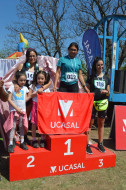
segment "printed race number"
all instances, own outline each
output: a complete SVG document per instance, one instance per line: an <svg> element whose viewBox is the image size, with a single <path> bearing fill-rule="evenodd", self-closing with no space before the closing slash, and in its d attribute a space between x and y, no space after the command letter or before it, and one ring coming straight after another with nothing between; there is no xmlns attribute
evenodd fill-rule
<svg viewBox="0 0 126 190"><path fill-rule="evenodd" d="M101 163L97 166L99 167L102 167L103 165L103 159L99 159L99 163Z"/></svg>
<svg viewBox="0 0 126 190"><path fill-rule="evenodd" d="M70 151L71 149L71 139L69 139L63 144L67 145L67 152L63 154L66 155L73 155L74 153Z"/></svg>
<svg viewBox="0 0 126 190"><path fill-rule="evenodd" d="M35 167L35 165L31 164L34 162L35 158L34 156L28 156L27 159L32 159L28 162L27 167Z"/></svg>
<svg viewBox="0 0 126 190"><path fill-rule="evenodd" d="M69 82L76 81L77 79L77 74L75 73L67 72L66 75L66 81Z"/></svg>
<svg viewBox="0 0 126 190"><path fill-rule="evenodd" d="M99 89L105 89L105 81L95 80L94 81L94 86Z"/></svg>

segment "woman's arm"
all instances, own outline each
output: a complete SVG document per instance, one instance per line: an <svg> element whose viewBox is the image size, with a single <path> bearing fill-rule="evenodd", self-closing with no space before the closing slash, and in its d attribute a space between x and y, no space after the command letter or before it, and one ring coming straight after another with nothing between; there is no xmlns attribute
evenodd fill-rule
<svg viewBox="0 0 126 190"><path fill-rule="evenodd" d="M15 76L14 75L13 81L12 81L14 85L14 88L17 93L19 93L21 88L19 86L17 83L16 78L15 80ZM23 66L23 63L21 63L18 67L15 73L18 71L22 70Z"/></svg>
<svg viewBox="0 0 126 190"><path fill-rule="evenodd" d="M88 82L87 85L86 85L89 90L90 90L90 84Z"/></svg>
<svg viewBox="0 0 126 190"><path fill-rule="evenodd" d="M6 92L5 91L3 87L4 82L1 78L0 83L0 99L5 102L8 100L8 93Z"/></svg>
<svg viewBox="0 0 126 190"><path fill-rule="evenodd" d="M33 92L33 91L30 87L29 92L30 93L26 94L26 100L25 98L26 102L30 100L32 98L36 96L37 96L37 91Z"/></svg>
<svg viewBox="0 0 126 190"><path fill-rule="evenodd" d="M17 68L15 72L16 73L18 71L22 70L23 66L23 63L21 63ZM15 75L13 79L13 84L17 84L17 82L15 82Z"/></svg>
<svg viewBox="0 0 126 190"><path fill-rule="evenodd" d="M105 94L108 96L110 95L110 85L107 85L107 91L109 91Z"/></svg>
<svg viewBox="0 0 126 190"><path fill-rule="evenodd" d="M49 80L49 82L43 86L43 90L47 89L51 84L51 80Z"/></svg>
<svg viewBox="0 0 126 190"><path fill-rule="evenodd" d="M41 67L39 67L39 71L42 71L44 69Z"/></svg>
<svg viewBox="0 0 126 190"><path fill-rule="evenodd" d="M57 84L60 77L61 71L61 67L57 67L55 78L53 90L54 92L57 91Z"/></svg>
<svg viewBox="0 0 126 190"><path fill-rule="evenodd" d="M20 108L16 106L12 100L12 95L9 91L8 100L8 101L11 105L19 114L23 114L23 112Z"/></svg>
<svg viewBox="0 0 126 190"><path fill-rule="evenodd" d="M18 66L17 71L23 70L22 69L24 64L22 63Z"/></svg>
<svg viewBox="0 0 126 190"><path fill-rule="evenodd" d="M102 94L106 94L108 97L110 94L110 85L107 85L107 86L106 90L102 90L101 92Z"/></svg>
<svg viewBox="0 0 126 190"><path fill-rule="evenodd" d="M78 77L81 83L81 84L86 92L89 93L90 93L90 91L87 87L85 83L84 78L82 74L82 70L79 70Z"/></svg>

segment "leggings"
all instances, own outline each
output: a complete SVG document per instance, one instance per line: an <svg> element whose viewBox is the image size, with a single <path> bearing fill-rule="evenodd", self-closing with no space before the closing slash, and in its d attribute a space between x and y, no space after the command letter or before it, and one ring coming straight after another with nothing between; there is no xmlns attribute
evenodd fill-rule
<svg viewBox="0 0 126 190"><path fill-rule="evenodd" d="M17 117L15 116L13 116L13 127L10 132L10 139L13 139L15 134L16 125L17 121ZM24 130L22 122L23 118L24 117L20 116L19 121L20 137L24 137Z"/></svg>

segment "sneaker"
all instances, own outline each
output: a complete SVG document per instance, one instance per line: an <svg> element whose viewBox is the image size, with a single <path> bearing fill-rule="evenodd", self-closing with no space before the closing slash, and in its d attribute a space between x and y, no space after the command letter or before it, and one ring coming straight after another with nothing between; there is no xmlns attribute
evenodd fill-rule
<svg viewBox="0 0 126 190"><path fill-rule="evenodd" d="M86 153L90 154L94 154L93 153L91 149L89 144L87 144L86 151Z"/></svg>
<svg viewBox="0 0 126 190"><path fill-rule="evenodd" d="M98 147L99 151L103 153L106 152L106 151L103 146L102 143L98 143Z"/></svg>
<svg viewBox="0 0 126 190"><path fill-rule="evenodd" d="M24 142L29 145L31 145L31 143L26 134L24 137Z"/></svg>
<svg viewBox="0 0 126 190"><path fill-rule="evenodd" d="M40 141L40 146L41 148L45 148L46 146L46 142L43 140Z"/></svg>
<svg viewBox="0 0 126 190"><path fill-rule="evenodd" d="M37 140L33 141L32 140L32 144L33 148L39 148L39 145Z"/></svg>
<svg viewBox="0 0 126 190"><path fill-rule="evenodd" d="M14 153L14 146L12 145L8 145L8 153Z"/></svg>
<svg viewBox="0 0 126 190"><path fill-rule="evenodd" d="M25 142L21 143L20 144L20 148L22 148L24 150L28 150L28 147L27 147Z"/></svg>

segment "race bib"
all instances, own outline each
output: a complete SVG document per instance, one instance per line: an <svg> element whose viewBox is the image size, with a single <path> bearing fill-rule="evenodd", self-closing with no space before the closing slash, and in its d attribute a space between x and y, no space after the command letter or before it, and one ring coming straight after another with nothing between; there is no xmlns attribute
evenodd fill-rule
<svg viewBox="0 0 126 190"><path fill-rule="evenodd" d="M94 80L94 86L99 89L105 89L105 81L101 80L102 81L98 80Z"/></svg>
<svg viewBox="0 0 126 190"><path fill-rule="evenodd" d="M27 80L32 81L33 81L33 78L34 72L26 71L26 74Z"/></svg>
<svg viewBox="0 0 126 190"><path fill-rule="evenodd" d="M68 72L66 74L66 82L72 82L77 80L77 74L76 73Z"/></svg>

